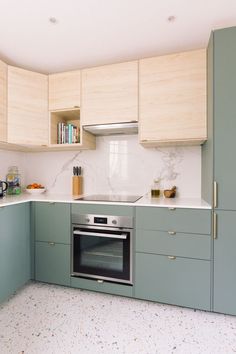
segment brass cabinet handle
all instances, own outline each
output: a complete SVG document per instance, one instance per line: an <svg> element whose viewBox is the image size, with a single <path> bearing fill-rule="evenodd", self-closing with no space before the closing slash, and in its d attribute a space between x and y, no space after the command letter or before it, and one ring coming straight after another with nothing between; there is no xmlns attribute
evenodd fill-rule
<svg viewBox="0 0 236 354"><path fill-rule="evenodd" d="M167 259L174 260L176 259L176 256L166 256L169 258Z"/></svg>
<svg viewBox="0 0 236 354"><path fill-rule="evenodd" d="M214 211L213 213L213 238L216 239L217 239L217 215Z"/></svg>
<svg viewBox="0 0 236 354"><path fill-rule="evenodd" d="M49 242L47 243L51 246L54 246L55 244L55 242Z"/></svg>
<svg viewBox="0 0 236 354"><path fill-rule="evenodd" d="M99 283L103 283L104 281L100 279L98 279L97 282Z"/></svg>
<svg viewBox="0 0 236 354"><path fill-rule="evenodd" d="M213 186L214 184L213 193L213 204L214 208L217 208L218 204L218 185L216 181L214 181Z"/></svg>
<svg viewBox="0 0 236 354"><path fill-rule="evenodd" d="M172 211L176 210L176 208L174 207L169 207L168 209Z"/></svg>
<svg viewBox="0 0 236 354"><path fill-rule="evenodd" d="M175 235L177 233L174 231L168 231L168 234L171 235Z"/></svg>

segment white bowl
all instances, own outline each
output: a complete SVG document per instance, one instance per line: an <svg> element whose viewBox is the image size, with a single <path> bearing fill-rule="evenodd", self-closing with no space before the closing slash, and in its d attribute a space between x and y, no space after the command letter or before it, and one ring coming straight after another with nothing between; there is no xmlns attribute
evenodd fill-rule
<svg viewBox="0 0 236 354"><path fill-rule="evenodd" d="M33 195L36 195L44 193L46 190L46 188L31 189L27 189L26 187L26 192Z"/></svg>

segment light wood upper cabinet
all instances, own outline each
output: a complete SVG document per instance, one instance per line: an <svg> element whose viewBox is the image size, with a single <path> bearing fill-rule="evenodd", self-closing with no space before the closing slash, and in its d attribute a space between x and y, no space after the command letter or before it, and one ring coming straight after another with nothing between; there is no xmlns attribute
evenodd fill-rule
<svg viewBox="0 0 236 354"><path fill-rule="evenodd" d="M49 76L10 66L8 68L8 142L18 144L41 145L48 144L48 125L49 127L48 118L48 77Z"/></svg>
<svg viewBox="0 0 236 354"><path fill-rule="evenodd" d="M52 111L57 110L61 110L80 107L80 88L81 82L80 78L81 74L80 75L80 70L75 70L77 71L72 71L49 75L49 110Z"/></svg>
<svg viewBox="0 0 236 354"><path fill-rule="evenodd" d="M98 67L82 70L82 93L81 116L82 125L97 124L114 123L134 121L138 121L138 61L131 61L133 62L128 62Z"/></svg>
<svg viewBox="0 0 236 354"><path fill-rule="evenodd" d="M140 120L140 142L144 145L151 146L175 143L198 144L203 143L207 136L206 105L206 51L203 49L140 60L139 73L139 98Z"/></svg>
<svg viewBox="0 0 236 354"><path fill-rule="evenodd" d="M7 138L7 66L4 62L0 61L0 141L5 142L6 142Z"/></svg>

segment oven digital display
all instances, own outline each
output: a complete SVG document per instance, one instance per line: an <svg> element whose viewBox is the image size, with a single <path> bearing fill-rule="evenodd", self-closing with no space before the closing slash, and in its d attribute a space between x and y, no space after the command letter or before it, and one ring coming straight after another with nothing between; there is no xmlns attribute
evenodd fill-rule
<svg viewBox="0 0 236 354"><path fill-rule="evenodd" d="M107 224L107 218L105 217L94 217L94 223L103 224Z"/></svg>

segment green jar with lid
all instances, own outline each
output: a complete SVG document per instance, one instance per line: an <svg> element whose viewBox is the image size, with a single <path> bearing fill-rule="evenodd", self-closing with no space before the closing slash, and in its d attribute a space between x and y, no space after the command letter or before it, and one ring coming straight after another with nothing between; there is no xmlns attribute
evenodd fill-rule
<svg viewBox="0 0 236 354"><path fill-rule="evenodd" d="M21 194L21 176L20 174L17 166L10 166L8 169L8 174L7 172L6 180L8 184L7 194L10 195L17 195Z"/></svg>

